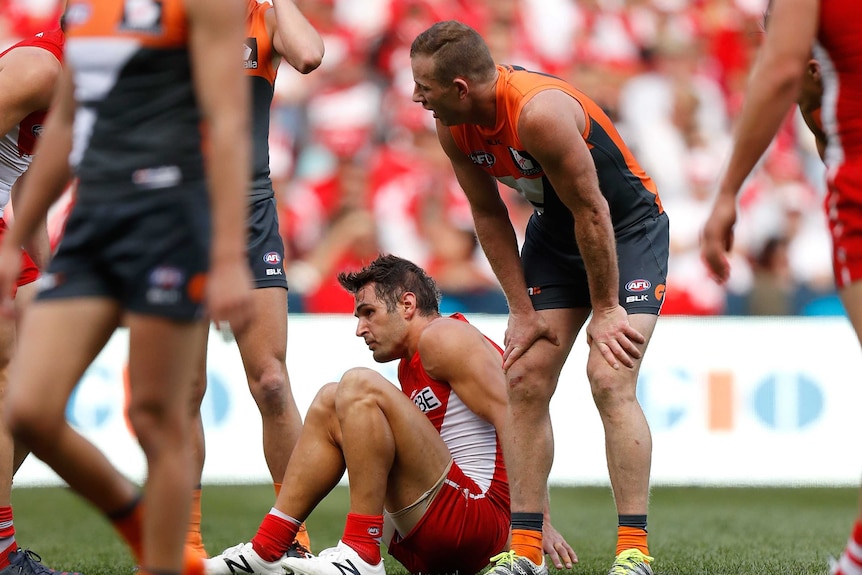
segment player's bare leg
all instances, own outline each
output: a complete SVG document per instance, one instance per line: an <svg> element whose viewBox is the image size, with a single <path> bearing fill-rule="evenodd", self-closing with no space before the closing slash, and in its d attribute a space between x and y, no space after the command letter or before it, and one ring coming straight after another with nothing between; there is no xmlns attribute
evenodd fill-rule
<svg viewBox="0 0 862 575"><path fill-rule="evenodd" d="M548 479L554 455L554 442L549 409L550 402L557 385L561 370L567 359L577 334L589 316L589 308L543 310L539 312L559 339L558 347L546 339L537 340L513 365L506 374L509 404L507 423L510 430L509 440L503 443L510 487L512 519L512 532L511 551L516 555L502 559L494 569L503 573L512 568L511 563L518 558L528 559L530 563L522 563L522 568L538 573L545 572L540 568L544 560L542 533Z"/></svg>
<svg viewBox="0 0 862 575"><path fill-rule="evenodd" d="M839 558L832 567L831 574L836 575L862 575L862 490L860 490L857 517L852 529L846 546ZM840 290L840 296L848 317L861 344L862 344L862 282L857 281Z"/></svg>
<svg viewBox="0 0 862 575"><path fill-rule="evenodd" d="M651 573L649 551L646 533L652 446L652 440L648 424L636 396L637 377L642 360L636 360L633 369L623 366L615 370L607 362L595 346L591 346L587 369L593 397L603 422L608 468L619 520L615 563L610 572L616 574L647 575ZM649 314L629 314L629 323L646 339L645 343L638 346L643 356L652 335L658 316Z"/></svg>

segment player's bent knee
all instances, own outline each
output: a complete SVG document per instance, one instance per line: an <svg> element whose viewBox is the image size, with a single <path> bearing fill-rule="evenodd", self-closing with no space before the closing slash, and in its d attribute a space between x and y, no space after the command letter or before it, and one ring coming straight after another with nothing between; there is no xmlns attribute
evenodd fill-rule
<svg viewBox="0 0 862 575"><path fill-rule="evenodd" d="M602 365L603 357L600 361L588 364L587 375L595 403L600 408L630 401L636 401L636 373L630 370L615 370L607 364Z"/></svg>
<svg viewBox="0 0 862 575"><path fill-rule="evenodd" d="M46 417L44 408L36 402L27 402L19 400L9 402L4 409L4 419L9 431L15 439L22 442L32 448L43 442L52 443L59 434L64 421L63 417Z"/></svg>
<svg viewBox="0 0 862 575"><path fill-rule="evenodd" d="M389 382L373 370L365 368L352 368L343 375L337 387L336 400L336 409L347 407L357 407L361 405L368 405L385 403L386 392L394 389Z"/></svg>
<svg viewBox="0 0 862 575"><path fill-rule="evenodd" d="M549 402L555 388L555 379L549 376L544 375L541 369L526 365L510 368L506 376L509 401L521 403L532 403Z"/></svg>
<svg viewBox="0 0 862 575"><path fill-rule="evenodd" d="M328 413L334 410L337 391L338 389L338 383L330 382L321 387L318 391L309 408L308 413L310 415L315 412L324 411Z"/></svg>
<svg viewBox="0 0 862 575"><path fill-rule="evenodd" d="M281 370L273 369L264 372L260 377L249 382L251 393L262 413L269 412L282 412L285 408L287 404L287 395L289 392L285 375Z"/></svg>

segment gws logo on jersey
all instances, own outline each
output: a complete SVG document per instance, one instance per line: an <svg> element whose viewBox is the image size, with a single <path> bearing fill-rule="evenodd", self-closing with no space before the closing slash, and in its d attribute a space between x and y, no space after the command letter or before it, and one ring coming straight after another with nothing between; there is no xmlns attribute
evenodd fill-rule
<svg viewBox="0 0 862 575"><path fill-rule="evenodd" d="M626 285L625 289L630 292L635 293L642 292L649 289L651 287L651 283L645 279L638 279L629 281Z"/></svg>
<svg viewBox="0 0 862 575"><path fill-rule="evenodd" d="M271 251L266 253L263 257L263 261L267 264L272 265L278 265L281 261L281 257L278 252Z"/></svg>
<svg viewBox="0 0 862 575"><path fill-rule="evenodd" d="M249 37L244 40L243 59L243 65L244 69L256 69L259 67L258 58L258 48L257 39L253 37Z"/></svg>
<svg viewBox="0 0 862 575"><path fill-rule="evenodd" d="M125 0L124 5L122 22L120 28L124 30L154 34L160 34L163 30L163 7L162 0Z"/></svg>
<svg viewBox="0 0 862 575"><path fill-rule="evenodd" d="M542 169L540 165L525 151L518 151L511 147L508 147L510 154L516 166L523 175L528 176L534 175L540 173Z"/></svg>
<svg viewBox="0 0 862 575"><path fill-rule="evenodd" d="M469 156L473 163L479 166L483 166L490 167L494 165L496 161L496 159L494 155L488 152L482 151L473 151Z"/></svg>

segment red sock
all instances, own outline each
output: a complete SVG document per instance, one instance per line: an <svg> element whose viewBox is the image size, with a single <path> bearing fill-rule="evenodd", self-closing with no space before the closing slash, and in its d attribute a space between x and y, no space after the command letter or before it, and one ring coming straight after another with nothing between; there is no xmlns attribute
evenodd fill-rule
<svg viewBox="0 0 862 575"><path fill-rule="evenodd" d="M380 544L382 536L383 515L364 515L348 513L344 533L342 537L342 542L354 549L363 560L371 565L377 565L381 560Z"/></svg>
<svg viewBox="0 0 862 575"><path fill-rule="evenodd" d="M853 527L851 534L851 539L849 539L858 545L862 547L862 520L857 520Z"/></svg>
<svg viewBox="0 0 862 575"><path fill-rule="evenodd" d="M269 512L264 518L251 542L254 549L263 560L271 562L281 558L293 541L299 528L298 524Z"/></svg>
<svg viewBox="0 0 862 575"><path fill-rule="evenodd" d="M834 575L862 575L862 522L857 521L854 526L844 551L839 559L838 568Z"/></svg>
<svg viewBox="0 0 862 575"><path fill-rule="evenodd" d="M0 539L4 539L14 537L15 533L13 518L13 513L11 505L0 507Z"/></svg>
<svg viewBox="0 0 862 575"><path fill-rule="evenodd" d="M15 533L12 508L11 505L0 507L0 569L4 568L10 564L9 558L9 554L13 552L18 548L15 539Z"/></svg>

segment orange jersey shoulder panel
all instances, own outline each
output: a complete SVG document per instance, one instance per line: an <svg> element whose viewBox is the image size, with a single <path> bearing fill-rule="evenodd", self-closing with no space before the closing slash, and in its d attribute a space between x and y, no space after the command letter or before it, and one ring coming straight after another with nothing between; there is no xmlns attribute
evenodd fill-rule
<svg viewBox="0 0 862 575"><path fill-rule="evenodd" d="M264 78L272 84L276 77L276 70L273 66L273 59L274 51L270 34L267 27L266 20L267 12L273 8L268 2L259 2L255 0L248 0L247 22L246 26L247 36L245 43L245 54L243 60L243 64L247 74Z"/></svg>
<svg viewBox="0 0 862 575"><path fill-rule="evenodd" d="M66 16L68 38L81 37L111 37L135 39L141 46L149 48L171 48L187 45L188 29L187 17L183 0L69 0Z"/></svg>
<svg viewBox="0 0 862 575"><path fill-rule="evenodd" d="M612 145L624 159L626 169L641 182L645 189L656 195L656 202L660 204L654 183L636 161L609 118L594 101L565 81L550 75L528 71L510 66L497 65L499 76L496 88L497 114L497 124L490 129L470 124L451 126L450 131L458 147L478 165L497 178L535 179L543 177L544 171L526 154L518 133L518 122L523 109L536 94L544 90L555 89L568 94L580 104L587 117L586 127L581 135L590 149L597 145ZM602 136L610 139L602 142L591 138L593 127L601 128ZM507 148L507 154L493 153L501 147Z"/></svg>

